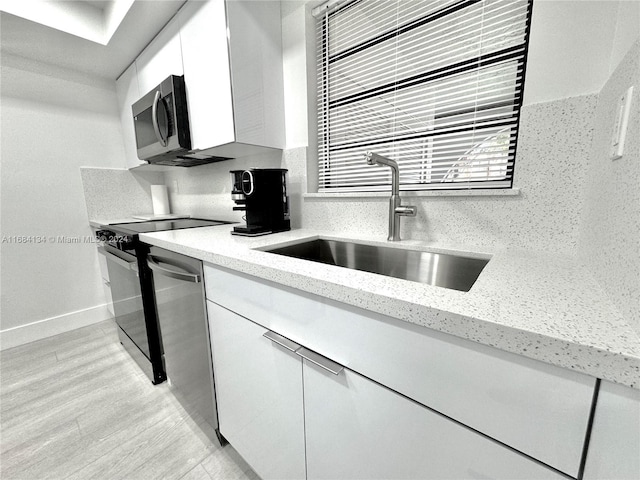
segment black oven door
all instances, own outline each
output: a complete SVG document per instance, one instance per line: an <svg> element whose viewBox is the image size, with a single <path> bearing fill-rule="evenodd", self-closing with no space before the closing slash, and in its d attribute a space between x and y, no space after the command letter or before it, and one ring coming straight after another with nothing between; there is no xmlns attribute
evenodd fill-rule
<svg viewBox="0 0 640 480"><path fill-rule="evenodd" d="M146 318L144 304L153 301L153 292L142 293L139 268L136 256L109 246L99 247L99 252L106 257L115 317L120 342L153 384L162 383L166 378L163 359L162 348L158 335L156 318L154 314L148 313L151 318ZM155 322L155 328L150 328L148 322ZM147 312L154 310L147 305Z"/></svg>
<svg viewBox="0 0 640 480"><path fill-rule="evenodd" d="M141 288L138 273L137 257L105 245L102 252L105 256L107 261L115 318L117 325L130 339L147 359L150 359L150 353L142 299Z"/></svg>

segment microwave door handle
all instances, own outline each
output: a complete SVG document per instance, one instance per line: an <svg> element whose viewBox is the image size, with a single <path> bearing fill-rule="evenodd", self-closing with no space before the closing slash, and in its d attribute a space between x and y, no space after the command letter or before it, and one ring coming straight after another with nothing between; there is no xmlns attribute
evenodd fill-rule
<svg viewBox="0 0 640 480"><path fill-rule="evenodd" d="M152 107L152 122L155 134L161 146L166 147L167 145L167 140L162 137L159 126L157 117L158 109L161 99L161 91L156 91Z"/></svg>

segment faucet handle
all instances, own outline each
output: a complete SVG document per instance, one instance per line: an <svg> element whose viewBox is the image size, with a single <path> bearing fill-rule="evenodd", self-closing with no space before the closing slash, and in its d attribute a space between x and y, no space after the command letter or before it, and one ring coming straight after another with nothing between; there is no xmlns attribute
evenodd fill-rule
<svg viewBox="0 0 640 480"><path fill-rule="evenodd" d="M415 206L402 206L402 205L395 208L395 214L403 216L406 216L415 217L417 213L417 207Z"/></svg>

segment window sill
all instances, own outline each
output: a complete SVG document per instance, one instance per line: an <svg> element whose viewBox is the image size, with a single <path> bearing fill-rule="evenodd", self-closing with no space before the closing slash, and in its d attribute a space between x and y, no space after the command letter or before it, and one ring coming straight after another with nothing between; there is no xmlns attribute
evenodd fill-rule
<svg viewBox="0 0 640 480"><path fill-rule="evenodd" d="M400 195L405 198L418 197L476 197L480 196L485 197L506 197L521 196L520 188L513 188L511 189L488 189L484 190L480 189L467 190L427 191L401 191ZM321 199L341 199L360 198L388 198L391 192L319 192L317 193L309 193L303 194L303 198L308 200Z"/></svg>

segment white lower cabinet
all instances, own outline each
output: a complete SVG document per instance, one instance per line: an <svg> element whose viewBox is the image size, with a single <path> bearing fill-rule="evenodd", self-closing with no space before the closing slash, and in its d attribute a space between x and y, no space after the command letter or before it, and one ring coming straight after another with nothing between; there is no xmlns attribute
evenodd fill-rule
<svg viewBox="0 0 640 480"><path fill-rule="evenodd" d="M579 477L596 382L595 378L426 328L219 267L208 266L205 270L207 298L342 365L350 370L389 388L553 468L575 478Z"/></svg>
<svg viewBox="0 0 640 480"><path fill-rule="evenodd" d="M304 360L304 392L307 472L309 480L330 479L559 479L565 477L496 442L356 373L346 369L335 375Z"/></svg>
<svg viewBox="0 0 640 480"><path fill-rule="evenodd" d="M220 431L262 479L472 479L557 479L566 477L521 453L380 384L340 365L258 324L260 318L248 319L209 300L208 308ZM317 364L334 369L334 374Z"/></svg>
<svg viewBox="0 0 640 480"><path fill-rule="evenodd" d="M640 391L602 380L597 403L583 480L597 480L601 479L614 480L640 480Z"/></svg>
<svg viewBox="0 0 640 480"><path fill-rule="evenodd" d="M268 330L220 306L209 301L207 307L209 318L220 432L240 454L263 480L274 479L305 479L304 427L302 384L302 361L298 355L262 336Z"/></svg>

